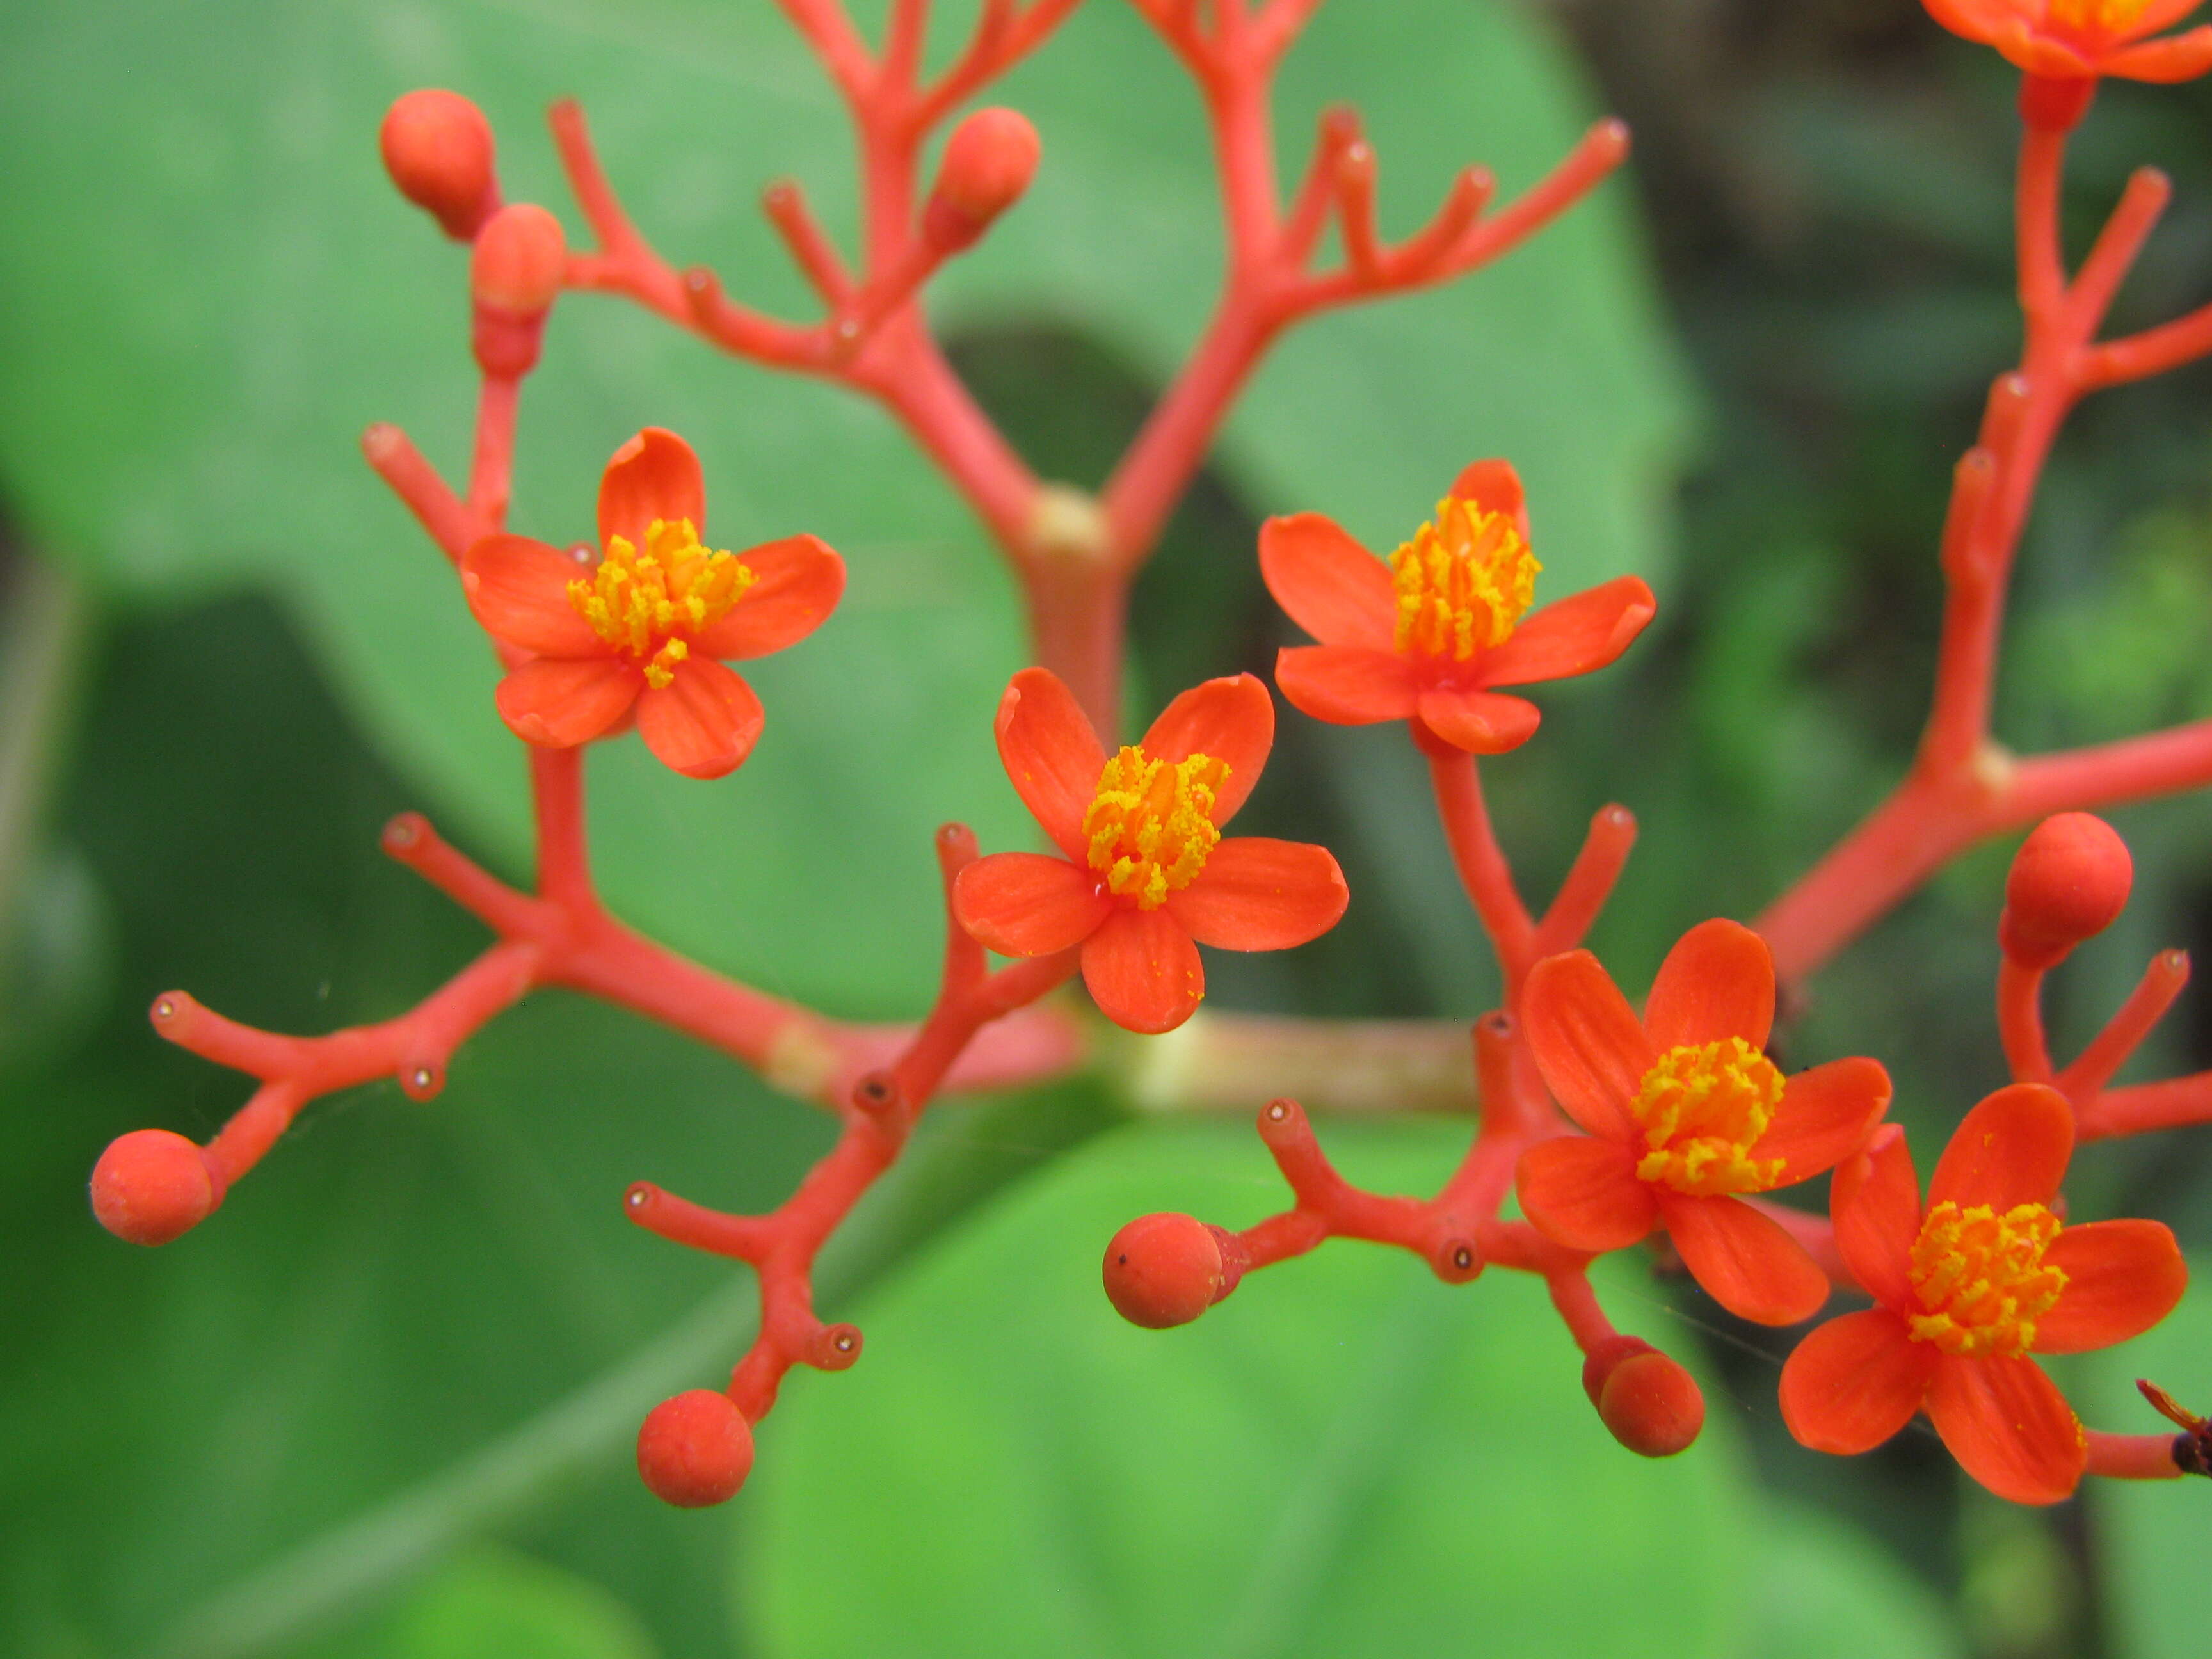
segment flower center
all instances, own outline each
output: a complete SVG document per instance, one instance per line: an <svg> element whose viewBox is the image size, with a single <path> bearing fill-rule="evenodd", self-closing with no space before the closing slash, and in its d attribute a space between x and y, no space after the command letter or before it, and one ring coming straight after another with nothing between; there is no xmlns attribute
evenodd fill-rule
<svg viewBox="0 0 2212 1659"><path fill-rule="evenodd" d="M758 580L755 573L728 551L710 551L701 545L690 520L653 520L641 554L624 538L613 537L592 576L568 583L568 601L609 646L644 665L647 681L656 689L670 684L674 665L689 656L689 637L723 617Z"/></svg>
<svg viewBox="0 0 2212 1659"><path fill-rule="evenodd" d="M2049 24L2080 34L2115 35L2132 26L2148 6L2149 0L2047 0L2046 20Z"/></svg>
<svg viewBox="0 0 2212 1659"><path fill-rule="evenodd" d="M1107 761L1084 823L1090 867L1103 876L1110 892L1134 897L1139 909L1157 909L1170 892L1187 887L1198 875L1221 836L1210 817L1219 788L1231 770L1226 763L1198 752L1172 764L1150 757L1139 746L1125 746Z"/></svg>
<svg viewBox="0 0 2212 1659"><path fill-rule="evenodd" d="M1783 1076L1762 1052L1740 1037L1672 1048L1646 1073L1631 1111L1644 1132L1646 1151L1637 1166L1638 1177L1694 1196L1762 1191L1780 1183L1784 1159L1752 1159L1747 1151L1765 1132L1784 1092Z"/></svg>
<svg viewBox="0 0 2212 1659"><path fill-rule="evenodd" d="M2021 1355L2034 1340L2036 1321L2050 1310L2069 1281L2063 1271L2041 1266L2044 1253L2062 1229L2057 1216L2041 1204L2022 1204L2000 1215L1986 1204L1965 1210L1948 1200L1929 1211L1911 1249L1909 1278L1925 1313L1909 1317L1911 1335L1956 1356Z"/></svg>
<svg viewBox="0 0 2212 1659"><path fill-rule="evenodd" d="M1535 574L1541 569L1510 517L1483 512L1472 501L1449 496L1438 503L1435 522L1425 525L1390 558L1396 597L1395 648L1400 654L1466 660L1479 650L1503 644L1532 602Z"/></svg>

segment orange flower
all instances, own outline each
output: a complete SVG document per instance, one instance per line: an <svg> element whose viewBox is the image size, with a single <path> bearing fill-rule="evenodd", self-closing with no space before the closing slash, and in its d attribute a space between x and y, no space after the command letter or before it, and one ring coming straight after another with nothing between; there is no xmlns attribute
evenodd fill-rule
<svg viewBox="0 0 2212 1659"><path fill-rule="evenodd" d="M2086 1444L2075 1414L2029 1353L2069 1353L2109 1346L2153 1327L2177 1304L2186 1286L2186 1267L2170 1231L2158 1223L2128 1218L2065 1228L2052 1209L2075 1139L2072 1113L2063 1097L2042 1085L2016 1085L1990 1094L1969 1113L1950 1139L1930 1183L1924 1212L1902 1129L1890 1125L1835 1175L1831 1203L1839 1252L1877 1306L1823 1323L1799 1345L1784 1368L1780 1406L1792 1434L1808 1448L1843 1455L1866 1451L1890 1437L1924 1407L1943 1442L1966 1472L2002 1498L2043 1504L2069 1497L2085 1468Z"/></svg>
<svg viewBox="0 0 2212 1659"><path fill-rule="evenodd" d="M2202 0L1926 0L1927 9L1939 24L1965 38L1993 46L2009 61L2029 74L2063 82L2115 76L2160 83L2193 79L2212 66L2212 26L2203 26L2164 39L2145 41L2143 38L2196 11Z"/></svg>
<svg viewBox="0 0 2212 1659"><path fill-rule="evenodd" d="M1535 706L1493 689L1579 675L1610 664L1635 638L1656 611L1650 589L1637 577L1621 577L1528 615L1540 566L1532 553L1522 484L1510 464L1492 459L1468 466L1436 514L1384 564L1330 520L1315 513L1271 519L1261 531L1262 575L1279 605L1320 644L1282 650L1276 668L1278 687L1293 705L1316 718L1343 725L1409 719L1454 747L1480 754L1504 752L1528 740L1540 719Z"/></svg>
<svg viewBox="0 0 2212 1659"><path fill-rule="evenodd" d="M845 574L840 556L813 536L793 536L732 554L701 545L706 508L701 467L691 448L674 433L648 427L617 449L603 474L598 511L602 558L588 568L548 544L509 533L488 536L468 550L460 567L467 603L483 627L528 659L510 669L495 694L500 714L518 737L541 746L568 748L619 730L632 713L647 748L675 771L702 779L724 775L744 762L762 729L762 705L746 682L717 659L767 655L805 637L829 615L842 594Z"/></svg>
<svg viewBox="0 0 2212 1659"><path fill-rule="evenodd" d="M1688 1269L1719 1303L1746 1319L1780 1326L1811 1316L1828 1296L1827 1278L1780 1224L1733 1195L1772 1190L1816 1176L1860 1150L1892 1093L1886 1071L1870 1058L1841 1059L1785 1079L1763 1054L1774 1012L1775 980L1769 949L1755 933L1718 918L1691 929L1665 958L1640 1021L1594 955L1582 950L1545 959L1529 974L1522 1009L1530 1046L1546 1082L1566 1113L1589 1133L1539 1143L1522 1156L1516 1176L1521 1205L1530 1221L1559 1244L1592 1253L1627 1247L1663 1224Z"/></svg>
<svg viewBox="0 0 2212 1659"><path fill-rule="evenodd" d="M1223 839L1219 833L1256 784L1272 744L1274 711L1264 684L1249 674L1210 680L1176 698L1139 743L1108 756L1069 690L1050 672L1034 667L1015 676L998 709L999 750L1017 791L1064 856L1002 853L974 862L957 878L954 908L963 928L990 950L1006 956L1043 956L1080 945L1083 977L1097 1006L1119 1025L1142 1033L1166 1032L1187 1021L1205 993L1196 943L1238 951L1279 950L1304 943L1335 925L1349 893L1334 858L1321 846L1255 837Z"/></svg>

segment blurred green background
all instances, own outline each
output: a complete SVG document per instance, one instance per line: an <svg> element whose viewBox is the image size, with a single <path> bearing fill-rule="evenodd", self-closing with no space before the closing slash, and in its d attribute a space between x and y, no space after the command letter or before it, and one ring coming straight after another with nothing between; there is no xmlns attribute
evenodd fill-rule
<svg viewBox="0 0 2212 1659"><path fill-rule="evenodd" d="M307 1031L402 1011L482 945L481 932L374 851L385 817L418 805L496 869L527 874L521 761L489 707L494 670L436 556L358 461L360 428L391 418L458 471L471 407L461 260L380 177L374 123L400 90L453 85L493 116L508 190L568 216L538 112L578 94L637 218L674 260L714 262L738 295L805 314L751 198L787 173L848 228L850 148L835 104L768 0L118 3L0 17L0 1097L15 1152L0 1172L0 1650L32 1656L1399 1655L2194 1655L2202 1490L2102 1491L2045 1516L1985 1500L1921 1433L1847 1464L1797 1451L1771 1408L1783 1342L1626 1263L1607 1264L1614 1317L1701 1365L1712 1409L1700 1447L1663 1466L1620 1453L1581 1399L1571 1346L1525 1282L1447 1290L1411 1259L1341 1246L1263 1278L1197 1327L1161 1337L1122 1327L1095 1291L1097 1250L1121 1218L1167 1206L1242 1225L1279 1204L1273 1171L1243 1123L1133 1122L1108 1078L948 1108L828 1266L823 1306L867 1329L867 1362L844 1377L794 1376L740 1500L703 1516L663 1510L629 1469L629 1437L653 1399L716 1376L744 1344L750 1285L628 1225L616 1199L638 1176L730 1208L772 1206L829 1141L828 1124L720 1059L597 1005L547 994L485 1031L427 1108L382 1085L320 1103L199 1232L158 1254L109 1239L86 1216L82 1180L109 1137L153 1123L204 1139L246 1096L241 1079L160 1045L143 1011L173 984L256 1024ZM1662 590L1661 622L1620 668L1546 692L1543 737L1486 774L1527 888L1548 892L1598 804L1631 805L1644 837L1595 945L1632 984L1692 920L1755 911L1902 768L1923 707L1940 593L1931 555L1948 469L2016 339L2008 243L2010 75L1903 0L1337 2L1286 66L1279 105L1287 167L1325 100L1358 101L1382 154L1385 228L1409 228L1468 159L1524 185L1606 108L1637 126L1635 167L1535 245L1455 289L1321 321L1268 365L1138 594L1136 700L1270 659L1291 635L1256 582L1252 534L1268 512L1317 507L1387 547L1473 454L1510 453L1528 477L1548 595L1634 568ZM852 596L816 640L760 667L769 735L736 778L688 785L623 742L592 757L594 834L621 912L709 962L842 1015L915 1012L936 950L927 830L957 815L1004 847L1029 833L989 749L988 711L1022 651L1006 583L959 507L872 407L729 362L617 304L564 304L525 407L516 527L576 536L607 452L647 421L684 430L706 459L718 544L814 528L851 560ZM932 298L960 363L1042 473L1095 484L1204 317L1217 258L1209 164L1191 90L1125 4L1097 0L1004 89L1047 143L1034 194ZM2212 712L2212 381L2194 371L2090 404L2060 445L2023 560L2000 727L2021 749L2091 740ZM1472 1016L1496 994L1408 749L1291 716L1245 823L1334 847L1356 894L1346 923L1303 952L1210 963L1220 1005L1328 1014ZM1793 1062L1877 1053L1923 1146L2002 1074L1988 1004L2004 848L1968 858L1823 975L1786 1038ZM2069 227L2078 250L2132 165L2166 167L2177 202L2121 303L2121 327L2162 319L2212 289L2212 94L2112 88L2077 142ZM2092 1032L2154 949L2212 935L2212 822L2194 798L2117 814L2137 854L2136 903L2054 988L2062 1048ZM2085 1153L2077 1211L2156 1214L2212 1245L2212 1163L2199 1130ZM2212 1399L2212 1295L2148 1340L2067 1378L2103 1425L2155 1428L2125 1386L2138 1369ZM1352 1173L1401 1189L1440 1180L1464 1123L1323 1124ZM2212 1065L2212 1030L2190 996L2141 1073Z"/></svg>

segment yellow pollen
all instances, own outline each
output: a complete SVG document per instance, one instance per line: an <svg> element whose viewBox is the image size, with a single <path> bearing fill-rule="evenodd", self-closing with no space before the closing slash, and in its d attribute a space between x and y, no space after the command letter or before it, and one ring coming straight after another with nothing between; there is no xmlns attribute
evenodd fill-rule
<svg viewBox="0 0 2212 1659"><path fill-rule="evenodd" d="M625 538L613 537L592 576L568 583L568 601L608 645L643 665L648 684L657 688L671 683L674 665L690 655L690 638L726 615L758 579L735 555L702 547L690 520L652 521L641 554Z"/></svg>
<svg viewBox="0 0 2212 1659"><path fill-rule="evenodd" d="M1963 1210L1948 1200L1929 1212L1911 1250L1909 1279L1925 1313L1909 1316L1911 1335L1956 1356L2016 1356L2026 1352L2034 1339L2037 1321L2053 1306L2069 1280L2063 1270L2042 1266L2043 1255L2062 1228L2057 1218L2041 1204L2020 1205L2000 1215L1986 1204Z"/></svg>
<svg viewBox="0 0 2212 1659"><path fill-rule="evenodd" d="M2048 0L2046 14L2047 22L2077 33L2114 35L2133 25L2148 6L2149 0Z"/></svg>
<svg viewBox="0 0 2212 1659"><path fill-rule="evenodd" d="M1478 651L1504 644L1533 600L1534 577L1541 568L1510 516L1483 512L1470 501L1449 496L1438 503L1435 522L1425 525L1390 557L1396 597L1395 647L1401 654L1466 660Z"/></svg>
<svg viewBox="0 0 2212 1659"><path fill-rule="evenodd" d="M1111 893L1134 896L1139 909L1156 909L1170 892L1188 886L1199 874L1220 836L1210 817L1220 787L1230 774L1228 763L1198 752L1172 764L1150 757L1139 746L1125 746L1107 761L1084 821L1090 867L1102 876Z"/></svg>
<svg viewBox="0 0 2212 1659"><path fill-rule="evenodd" d="M1698 1196L1768 1190L1783 1180L1785 1159L1751 1159L1747 1152L1765 1132L1782 1097L1784 1079L1763 1053L1741 1038L1672 1048L1646 1073L1631 1110L1644 1132L1646 1151L1636 1168L1639 1180L1662 1182L1679 1192Z"/></svg>

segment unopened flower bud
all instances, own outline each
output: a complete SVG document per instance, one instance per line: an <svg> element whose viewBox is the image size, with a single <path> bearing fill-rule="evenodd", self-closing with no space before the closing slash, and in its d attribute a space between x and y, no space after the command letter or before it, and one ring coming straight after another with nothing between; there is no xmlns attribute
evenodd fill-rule
<svg viewBox="0 0 2212 1659"><path fill-rule="evenodd" d="M493 135L488 121L475 104L459 93L426 88L404 94L388 109L380 131L380 145L386 170L404 198L435 216L446 234L457 240L469 241L498 206Z"/></svg>
<svg viewBox="0 0 2212 1659"><path fill-rule="evenodd" d="M2125 907L2132 884L2132 860L2124 842L2107 823L2093 815L2076 811L2048 817L2030 834L2014 858L2007 883L2007 903L1999 924L1999 940L2004 953L2021 968L2040 972L2057 964L2077 945L2107 928Z"/></svg>
<svg viewBox="0 0 2212 1659"><path fill-rule="evenodd" d="M128 1242L149 1246L166 1244L198 1224L215 1208L222 1195L200 1147L189 1139L167 1130L148 1129L128 1133L112 1142L99 1159L90 1182L91 1201L97 1219L110 1232Z"/></svg>
<svg viewBox="0 0 2212 1659"><path fill-rule="evenodd" d="M641 1425L637 1444L637 1463L645 1485L666 1503L677 1507L698 1508L725 1503L740 1489L753 1463L754 1448L751 1430L734 1403L722 1393L700 1388L673 1396L653 1409Z"/></svg>
<svg viewBox="0 0 2212 1659"><path fill-rule="evenodd" d="M566 241L558 221L543 207L519 203L500 210L484 224L476 240L471 263L471 283L474 308L473 346L479 365L489 374L519 376L535 366L545 315L562 289L566 266Z"/></svg>
<svg viewBox="0 0 2212 1659"><path fill-rule="evenodd" d="M1188 1214L1164 1212L1140 1217L1124 1226L1109 1243L1103 1261L1103 1281L1109 1298L1126 1320L1146 1329L1167 1328L1195 1321L1224 1292L1226 1279L1223 1255L1215 1231Z"/></svg>
<svg viewBox="0 0 2212 1659"><path fill-rule="evenodd" d="M1038 165L1042 143L1031 122L1017 112L1002 106L979 110L961 123L948 142L936 182L923 210L922 236L931 246L948 253L969 246L1026 191Z"/></svg>
<svg viewBox="0 0 2212 1659"><path fill-rule="evenodd" d="M1701 1431L1705 1410L1701 1391L1687 1370L1674 1360L1633 1338L1613 1340L1634 1346L1619 1352L1606 1367L1592 1395L1602 1422L1623 1447L1649 1458L1672 1456L1689 1448ZM1585 1366L1585 1386L1600 1355L1593 1352Z"/></svg>

